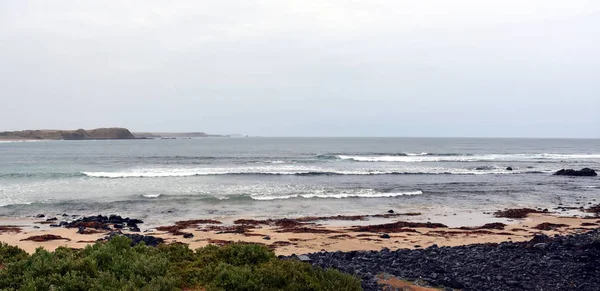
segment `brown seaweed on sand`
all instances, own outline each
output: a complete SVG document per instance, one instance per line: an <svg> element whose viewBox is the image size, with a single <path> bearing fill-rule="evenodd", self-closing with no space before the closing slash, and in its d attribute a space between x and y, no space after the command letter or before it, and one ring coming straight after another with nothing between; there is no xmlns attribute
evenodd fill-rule
<svg viewBox="0 0 600 291"><path fill-rule="evenodd" d="M500 211L495 212L494 215L495 217L504 218L518 219L522 218L526 218L528 214L533 213L543 213L545 212L529 208L522 208L518 209L508 209Z"/></svg>
<svg viewBox="0 0 600 291"><path fill-rule="evenodd" d="M187 220L185 221L179 221L175 222L175 225L169 226L161 226L156 228L156 230L169 232L170 233L174 235L183 235L188 234L180 230L196 227L200 224L221 224L221 222L220 221L212 220Z"/></svg>
<svg viewBox="0 0 600 291"><path fill-rule="evenodd" d="M9 232L20 233L22 229L20 227L8 225L6 226L0 226L0 233Z"/></svg>
<svg viewBox="0 0 600 291"><path fill-rule="evenodd" d="M439 223L431 223L429 222L425 223L411 222L397 221L399 222L384 224L377 225L357 226L353 227L349 230L360 232L384 232L388 233L399 232L406 232L406 228L447 228L447 226L443 224Z"/></svg>
<svg viewBox="0 0 600 291"><path fill-rule="evenodd" d="M492 223L484 224L483 226L473 227L461 227L458 229L465 230L472 230L487 229L491 229L504 230L506 226L506 224L497 222L496 223Z"/></svg>
<svg viewBox="0 0 600 291"><path fill-rule="evenodd" d="M563 227L568 227L568 225L564 224L557 224L545 222L546 223L542 223L532 228L534 228L534 229L550 231L548 230L554 230Z"/></svg>
<svg viewBox="0 0 600 291"><path fill-rule="evenodd" d="M31 236L27 238L19 240L22 241L28 241L41 242L45 242L53 240L62 240L71 241L71 239L62 237L62 236L50 234L43 234L45 235L41 235Z"/></svg>

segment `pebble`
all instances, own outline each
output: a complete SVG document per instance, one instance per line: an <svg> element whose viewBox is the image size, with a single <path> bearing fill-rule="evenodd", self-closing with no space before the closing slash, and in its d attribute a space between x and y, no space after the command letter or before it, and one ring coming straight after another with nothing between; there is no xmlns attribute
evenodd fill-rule
<svg viewBox="0 0 600 291"><path fill-rule="evenodd" d="M382 290L381 286L377 284L376 274L386 274L409 280L422 280L433 286L458 289L465 291L480 290L496 291L511 290L569 290L592 291L600 290L600 229L580 234L550 237L543 235L537 235L528 242L504 242L500 244L485 244L450 247L441 247L433 246L423 249L401 249L393 250L385 249L381 251L323 252L308 254L313 265L328 268L334 268L361 278L363 289L367 291Z"/></svg>

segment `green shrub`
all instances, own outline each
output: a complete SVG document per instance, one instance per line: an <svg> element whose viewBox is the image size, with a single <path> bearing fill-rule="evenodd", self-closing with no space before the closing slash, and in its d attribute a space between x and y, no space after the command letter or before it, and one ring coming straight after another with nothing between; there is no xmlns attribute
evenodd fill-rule
<svg viewBox="0 0 600 291"><path fill-rule="evenodd" d="M13 246L11 246L2 242L0 242L0 265L4 265L4 264L22 260L23 259L25 259L28 255L26 252L17 247Z"/></svg>
<svg viewBox="0 0 600 291"><path fill-rule="evenodd" d="M361 290L359 281L355 278L334 270L325 270L297 261L284 261L277 259L272 251L261 245L239 243L221 247L209 246L192 251L184 244L162 245L156 248L143 245L130 246L131 242L127 237L115 237L110 242L93 244L81 250L59 248L52 253L40 248L31 256L16 247L0 244L0 286L1 290L179 290L186 288L211 291L224 290L259 290L263 291L276 290L335 290L348 291Z"/></svg>

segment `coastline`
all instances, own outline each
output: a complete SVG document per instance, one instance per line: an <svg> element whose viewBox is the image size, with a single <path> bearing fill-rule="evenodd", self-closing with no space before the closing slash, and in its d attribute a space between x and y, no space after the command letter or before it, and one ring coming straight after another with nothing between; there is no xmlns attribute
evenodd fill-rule
<svg viewBox="0 0 600 291"><path fill-rule="evenodd" d="M235 224L223 224L218 221L196 220L180 222L176 224L147 229L141 232L121 231L126 234L137 234L162 238L167 243L186 243L193 249L212 244L221 245L237 242L255 243L265 245L274 250L277 255L286 255L310 253L325 251L379 251L385 248L392 249L405 249L426 248L433 245L442 246L457 246L487 243L518 242L531 240L537 233L550 236L576 234L595 229L600 226L600 217L594 216L585 217L583 211L581 215L568 217L555 213L531 213L522 219L506 219L506 223L490 223L477 227L449 227L440 224L445 221L410 222L405 219L411 217L410 213L381 214L370 217L343 216L323 218L303 217L292 219L262 220L242 219ZM50 251L62 246L74 248L82 248L97 241L117 229L104 229L84 228L86 234L81 234L81 228L48 227L50 222L32 218L20 219L0 218L0 241L17 246L30 253L40 246ZM44 241L29 241L24 239L43 235L54 235L62 239Z"/></svg>

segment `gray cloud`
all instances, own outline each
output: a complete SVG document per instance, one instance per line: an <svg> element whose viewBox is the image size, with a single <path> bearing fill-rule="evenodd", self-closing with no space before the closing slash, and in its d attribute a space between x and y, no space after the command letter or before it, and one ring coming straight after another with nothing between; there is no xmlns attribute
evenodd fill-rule
<svg viewBox="0 0 600 291"><path fill-rule="evenodd" d="M349 136L506 136L600 137L600 36L600 2L594 1L373 1L180 1L169 3L160 1L0 1L0 70L1 130L33 128L89 128L103 126L125 126L135 130L176 131L202 130L217 133L242 133L254 135Z"/></svg>

